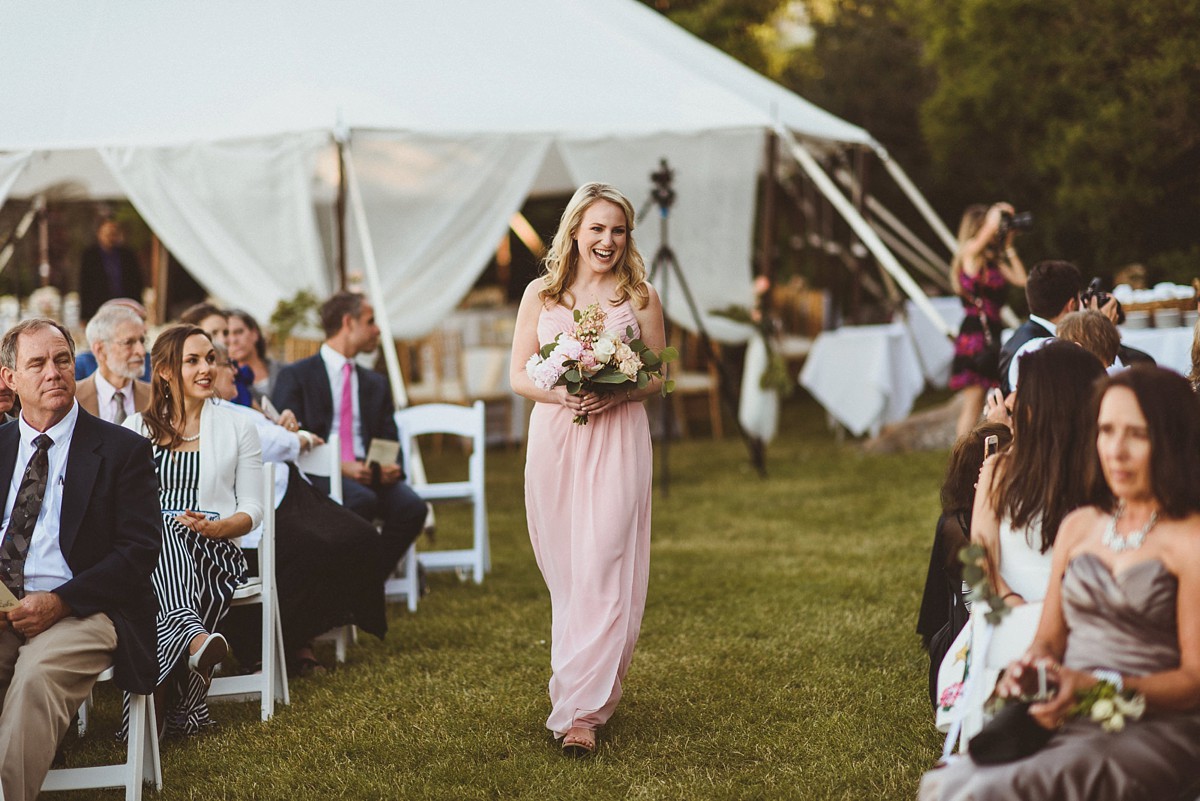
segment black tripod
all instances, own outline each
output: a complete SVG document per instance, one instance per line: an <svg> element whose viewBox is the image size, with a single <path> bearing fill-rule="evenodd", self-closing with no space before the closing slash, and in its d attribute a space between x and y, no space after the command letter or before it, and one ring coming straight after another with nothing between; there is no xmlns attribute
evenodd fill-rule
<svg viewBox="0 0 1200 801"><path fill-rule="evenodd" d="M660 245L651 262L649 278L653 283L661 270L662 280L656 286L665 309L672 276L677 280L689 309L707 359L717 367L719 389L723 407L730 412L739 433L747 448L751 463L760 477L766 477L765 448L761 439L750 436L737 418L737 402L733 392L731 379L724 364L716 355L702 318L682 270L669 244L668 229L670 210L676 197L673 187L673 171L663 157L658 170L651 174L652 188L649 196L660 212ZM672 404L664 399L662 406L663 436L660 449L661 459L661 487L664 497L669 493L669 443L674 421ZM665 321L667 339L669 343L673 324L668 316ZM648 203L643 209L643 214L649 207Z"/></svg>

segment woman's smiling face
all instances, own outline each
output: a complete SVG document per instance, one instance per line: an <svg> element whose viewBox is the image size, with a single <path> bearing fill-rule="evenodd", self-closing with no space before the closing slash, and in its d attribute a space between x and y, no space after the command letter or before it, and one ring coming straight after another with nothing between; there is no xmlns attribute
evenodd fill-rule
<svg viewBox="0 0 1200 801"><path fill-rule="evenodd" d="M208 336L203 334L194 334L185 340L182 353L181 374L183 389L186 396L193 399L204 400L212 397L214 383L215 353L212 343Z"/></svg>
<svg viewBox="0 0 1200 801"><path fill-rule="evenodd" d="M599 273L609 272L623 259L628 237L628 222L621 207L607 200L597 200L585 210L575 240L578 250L580 267Z"/></svg>

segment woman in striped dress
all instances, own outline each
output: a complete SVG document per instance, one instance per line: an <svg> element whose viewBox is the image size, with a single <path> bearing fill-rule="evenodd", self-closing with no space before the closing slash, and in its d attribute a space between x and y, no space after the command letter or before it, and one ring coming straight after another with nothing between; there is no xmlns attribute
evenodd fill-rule
<svg viewBox="0 0 1200 801"><path fill-rule="evenodd" d="M160 485L160 501L163 512L163 548L152 578L160 608L157 617L159 679L158 700L164 705L165 734L195 735L212 722L205 702L213 668L227 655L228 645L215 628L229 609L234 590L246 577L246 561L237 540L261 522L261 448L255 427L236 414L211 403L216 357L210 338L198 326L178 325L161 332L153 347L151 402L146 412L131 416L124 424L151 439Z"/></svg>

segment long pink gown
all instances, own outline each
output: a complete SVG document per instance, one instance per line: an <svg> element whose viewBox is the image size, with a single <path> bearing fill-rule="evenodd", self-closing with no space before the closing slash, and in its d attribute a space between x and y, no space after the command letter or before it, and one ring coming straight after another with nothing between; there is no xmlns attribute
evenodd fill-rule
<svg viewBox="0 0 1200 801"><path fill-rule="evenodd" d="M530 419L525 480L525 497L530 536L536 559L550 593L552 606L551 678L548 689L553 709L545 725L560 738L572 726L597 728L605 724L615 710L638 637L646 600L649 569L652 475L652 452L647 415L642 402L623 403L591 418L588 425L573 424L571 411L558 404L536 403ZM574 329L573 313L560 305L541 312L537 329L540 343L549 343L557 334ZM629 301L607 309L606 328L624 331L629 324L640 331Z"/></svg>

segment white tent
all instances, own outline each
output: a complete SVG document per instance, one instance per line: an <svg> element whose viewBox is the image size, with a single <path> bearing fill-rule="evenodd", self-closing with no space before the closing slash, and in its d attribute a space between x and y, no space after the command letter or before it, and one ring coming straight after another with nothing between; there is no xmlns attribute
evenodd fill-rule
<svg viewBox="0 0 1200 801"><path fill-rule="evenodd" d="M375 293L396 337L422 335L455 306L483 270L508 221L530 193L570 190L587 179L613 182L640 205L660 156L675 167L678 201L670 218L670 240L702 310L749 302L756 181L768 131L779 131L796 151L853 145L887 156L866 132L817 108L692 36L635 0L529 0L504 4L488 0L281 0L194 2L151 0L0 0L0 196L31 196L67 181L94 197L126 197L207 290L265 318L277 301L305 287L324 296L337 282L322 232L338 179L338 142L343 146L359 216L350 223L349 269L379 275ZM647 256L658 248L658 225L650 217L634 236ZM691 320L679 291L667 297L668 314L686 324Z"/></svg>

